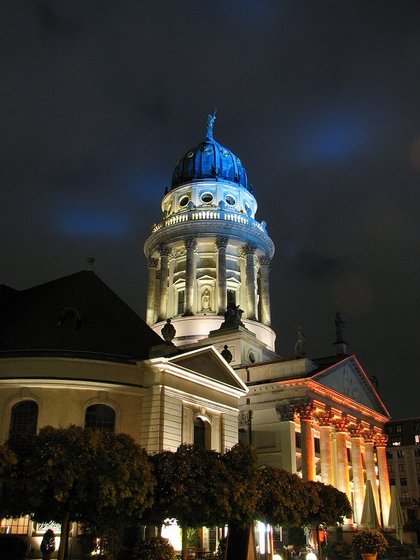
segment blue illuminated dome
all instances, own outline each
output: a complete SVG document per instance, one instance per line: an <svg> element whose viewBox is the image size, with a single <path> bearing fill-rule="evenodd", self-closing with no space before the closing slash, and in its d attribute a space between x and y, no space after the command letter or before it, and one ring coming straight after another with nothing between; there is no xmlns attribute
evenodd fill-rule
<svg viewBox="0 0 420 560"><path fill-rule="evenodd" d="M172 178L171 190L190 182L195 182L212 179L219 181L227 181L238 185L250 191L252 190L248 185L247 174L240 160L232 151L218 143L213 137L213 126L215 115L210 115L207 127L206 139L195 147L189 150L177 163Z"/></svg>

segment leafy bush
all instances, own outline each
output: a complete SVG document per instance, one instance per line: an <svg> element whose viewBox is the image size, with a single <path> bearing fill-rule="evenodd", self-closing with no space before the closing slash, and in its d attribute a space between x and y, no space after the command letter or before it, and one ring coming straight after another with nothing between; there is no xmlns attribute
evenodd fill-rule
<svg viewBox="0 0 420 560"><path fill-rule="evenodd" d="M388 544L386 539L382 532L374 529L367 529L358 532L354 538L352 543L353 547L357 552L362 553L375 553L382 554L386 552L388 548Z"/></svg>
<svg viewBox="0 0 420 560"><path fill-rule="evenodd" d="M155 537L149 540L141 542L138 546L133 555L133 560L175 560L175 551L168 541L168 540L161 537Z"/></svg>
<svg viewBox="0 0 420 560"><path fill-rule="evenodd" d="M22 538L15 535L0 535L0 557L9 560L24 560L28 557L29 551L29 543L22 539Z"/></svg>

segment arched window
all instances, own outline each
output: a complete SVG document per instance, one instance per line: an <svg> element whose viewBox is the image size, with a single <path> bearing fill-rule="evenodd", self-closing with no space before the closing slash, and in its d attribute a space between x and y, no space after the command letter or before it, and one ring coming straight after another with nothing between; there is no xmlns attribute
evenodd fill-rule
<svg viewBox="0 0 420 560"><path fill-rule="evenodd" d="M98 429L107 430L114 432L115 428L115 413L114 409L109 406L102 404L96 404L88 407L86 411L85 422L85 427Z"/></svg>
<svg viewBox="0 0 420 560"><path fill-rule="evenodd" d="M194 445L196 445L200 447L205 448L205 428L204 421L200 418L196 418L194 422Z"/></svg>
<svg viewBox="0 0 420 560"><path fill-rule="evenodd" d="M194 420L194 444L208 450L211 448L211 431L210 422L206 421L199 417Z"/></svg>
<svg viewBox="0 0 420 560"><path fill-rule="evenodd" d="M38 408L37 403L31 400L25 400L17 403L12 407L9 435L9 441L15 443L26 437L35 435L37 430Z"/></svg>

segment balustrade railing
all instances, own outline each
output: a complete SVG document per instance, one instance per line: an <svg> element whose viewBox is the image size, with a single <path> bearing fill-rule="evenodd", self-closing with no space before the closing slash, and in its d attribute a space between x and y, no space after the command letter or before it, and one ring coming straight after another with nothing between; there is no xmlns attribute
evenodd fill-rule
<svg viewBox="0 0 420 560"><path fill-rule="evenodd" d="M154 225L152 229L153 233L158 231L165 227L169 227L178 224L190 221L203 220L221 220L233 222L256 228L265 233L266 233L265 227L257 221L247 216L238 213L220 210L195 210L177 214L164 219L160 222Z"/></svg>

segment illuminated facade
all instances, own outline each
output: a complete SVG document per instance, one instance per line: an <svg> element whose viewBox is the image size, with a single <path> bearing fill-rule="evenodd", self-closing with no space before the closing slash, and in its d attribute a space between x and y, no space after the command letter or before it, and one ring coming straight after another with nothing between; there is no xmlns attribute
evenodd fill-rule
<svg viewBox="0 0 420 560"><path fill-rule="evenodd" d="M213 138L213 126L214 116L210 116L205 140L187 152L176 165L170 190L166 192L161 205L163 216L161 222L155 225L144 247L149 266L146 322L159 334L166 318L171 318L176 330L175 345L197 341L220 327L228 304L240 306L243 311L243 323L255 336L259 354L265 348L274 352L275 333L271 328L269 289L269 265L274 253L274 245L267 233L265 223L256 220L257 203L247 178L246 172L239 158Z"/></svg>
<svg viewBox="0 0 420 560"><path fill-rule="evenodd" d="M223 451L238 442L238 399L247 393L245 384L214 348L210 347L179 353L173 345L167 344L157 335L89 269L27 290L19 291L0 286L0 302L2 310L2 329L0 335L0 442L34 434L43 426L65 427L71 424L128 433L149 452L176 450L181 443L199 443L207 448ZM39 541L46 527L32 524L28 518L1 520L0 531L38 536L31 538L35 550L39 549Z"/></svg>
<svg viewBox="0 0 420 560"><path fill-rule="evenodd" d="M417 519L420 519L420 417L411 418L394 419L386 424L385 429L389 439L387 451L388 467L390 482L391 485L395 485L404 514L405 520L410 523Z"/></svg>
<svg viewBox="0 0 420 560"><path fill-rule="evenodd" d="M154 225L144 247L149 266L146 323L130 310L90 269L22 292L0 286L0 301L3 311L0 338L0 441L35 432L44 425L63 426L70 424L105 428L128 433L149 451L174 450L182 443L198 442L219 452L231 447L241 438L256 446L260 464L278 466L305 478L332 484L347 494L354 508L353 522L360 525L367 480L371 481L382 525L388 526L390 496L383 427L390 417L375 388L355 356L347 354L347 346L338 332L335 356L319 359L307 359L300 340L296 359L284 359L275 353L275 334L271 327L269 267L275 249L264 222L256 220L257 202L240 159L213 138L214 116L210 116L205 140L186 153L176 165L171 186L162 199L162 221ZM3 520L2 525L18 533L32 528L21 521Z"/></svg>
<svg viewBox="0 0 420 560"><path fill-rule="evenodd" d="M355 512L346 525L361 524L366 480L371 481L381 525L388 526L390 495L383 427L390 417L373 384L354 355L348 355L341 317L336 318L337 336L334 355L319 360L306 358L302 340L297 342L297 359L287 360L274 353L275 334L270 327L269 264L275 252L264 222L256 221L257 203L242 163L232 152L213 139L214 116L210 116L205 140L187 152L176 165L170 190L166 192L162 201L163 220L154 226L144 248L149 265L149 281L147 301L147 322L158 334L169 317L176 329L175 344L190 349L211 343L221 353L225 348L230 352L232 365L250 391L241 401L240 430L242 439L255 445L261 465L278 466L299 474L306 480L318 480L335 486L347 494ZM232 303L244 310L240 325L230 325L223 322L227 306Z"/></svg>
<svg viewBox="0 0 420 560"><path fill-rule="evenodd" d="M371 480L380 521L383 526L388 526L390 498L386 453L387 438L382 433L383 426L389 415L376 390L355 356L342 354L317 360L305 358L290 360L281 360L238 368L242 378L247 384L249 392L243 404L241 414L241 432L256 447L261 464L281 467L291 472L300 474L304 480L316 480L333 485L346 494L353 508L353 522L361 525L366 481Z"/></svg>

